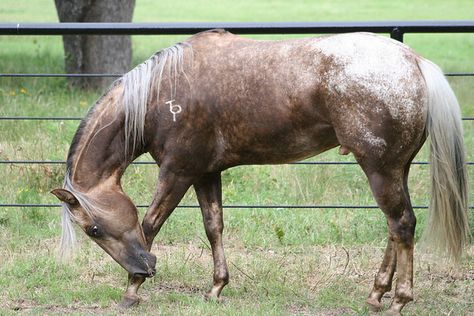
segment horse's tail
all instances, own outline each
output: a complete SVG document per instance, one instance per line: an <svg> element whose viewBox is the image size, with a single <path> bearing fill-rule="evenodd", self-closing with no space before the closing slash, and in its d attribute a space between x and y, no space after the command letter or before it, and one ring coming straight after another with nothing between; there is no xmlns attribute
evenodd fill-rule
<svg viewBox="0 0 474 316"><path fill-rule="evenodd" d="M453 258L458 260L470 236L468 215L468 183L463 140L463 133L460 108L454 93L439 67L427 60L421 59L418 63L426 83L428 100L426 129L431 141L430 150L430 168L432 180L431 196L429 221L425 233L424 239L437 248L446 252Z"/></svg>

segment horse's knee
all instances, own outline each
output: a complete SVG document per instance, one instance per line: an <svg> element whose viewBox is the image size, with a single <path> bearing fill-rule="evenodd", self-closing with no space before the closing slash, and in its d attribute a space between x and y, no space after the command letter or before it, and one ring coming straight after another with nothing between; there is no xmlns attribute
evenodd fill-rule
<svg viewBox="0 0 474 316"><path fill-rule="evenodd" d="M152 223L145 218L144 218L142 223L142 227L144 235L147 236L151 235L153 231L153 227Z"/></svg>
<svg viewBox="0 0 474 316"><path fill-rule="evenodd" d="M212 211L205 214L203 219L206 233L209 239L213 240L217 238L222 235L224 227L222 217L217 214L212 214Z"/></svg>
<svg viewBox="0 0 474 316"><path fill-rule="evenodd" d="M143 235L144 233L146 243L150 248L153 240L156 235L155 231L153 228L153 224L145 218L143 219L142 225Z"/></svg>

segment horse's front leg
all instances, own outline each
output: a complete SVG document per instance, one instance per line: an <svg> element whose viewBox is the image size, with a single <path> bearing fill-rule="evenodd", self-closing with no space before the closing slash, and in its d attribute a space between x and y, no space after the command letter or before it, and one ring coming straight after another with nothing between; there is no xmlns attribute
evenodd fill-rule
<svg viewBox="0 0 474 316"><path fill-rule="evenodd" d="M164 223L168 218L179 203L186 192L192 183L192 179L188 177L179 176L169 170L165 166L161 166L157 189L152 203L144 217L142 225L148 250L150 251L154 239ZM130 307L139 303L138 289L145 280L143 277L130 275L127 288L125 292L120 306L124 308Z"/></svg>
<svg viewBox="0 0 474 316"><path fill-rule="evenodd" d="M145 278L140 276L134 276L129 274L127 288L119 305L120 308L129 308L133 306L138 304L140 300L138 294L137 295L138 290L141 285L145 280Z"/></svg>
<svg viewBox="0 0 474 316"><path fill-rule="evenodd" d="M222 193L220 173L215 173L204 177L194 185L197 196L202 212L206 234L211 245L214 264L213 285L210 291L206 294L206 298L210 298L219 299L220 294L225 285L229 283L229 275L223 248L222 237L223 228Z"/></svg>

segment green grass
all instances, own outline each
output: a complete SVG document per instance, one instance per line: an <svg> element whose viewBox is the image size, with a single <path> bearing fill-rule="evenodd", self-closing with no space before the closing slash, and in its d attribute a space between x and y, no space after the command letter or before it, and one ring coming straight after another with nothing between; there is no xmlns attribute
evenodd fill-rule
<svg viewBox="0 0 474 316"><path fill-rule="evenodd" d="M380 263L387 236L385 220L380 210L292 210L284 209L225 209L225 243L232 283L223 291L224 304L206 303L201 297L211 284L212 262L198 209L177 209L157 237L153 251L158 255L157 276L145 284L141 292L146 301L129 314L225 314L233 315L332 314L369 314L363 303ZM116 314L115 303L119 301L126 282L123 270L82 234L78 255L68 264L57 262L55 255L60 232L58 208L0 208L0 314L13 314L16 310L32 314L96 313ZM472 1L360 1L356 2L336 1L321 3L310 1L147 1L137 1L134 22L205 21L344 21L441 19L470 19L474 10ZM224 204L282 205L299 204L375 205L365 177L357 166L284 166L241 166L227 171L223 175ZM457 270L420 250L416 251L415 294L417 299L404 310L407 315L474 313L472 298L473 290L474 253L472 245ZM85 92L69 88L64 79L0 78L0 116L83 116L101 92ZM0 125L0 160L64 160L78 121L52 122L2 121ZM62 41L58 36L30 36L14 37L0 36L0 73L63 72ZM60 186L64 175L64 166L48 165L1 165L0 170L0 203L58 203L48 191ZM474 71L474 34L406 34L405 42L449 72ZM21 1L3 0L0 5L0 21L5 22L57 22L53 1ZM148 204L151 200L158 172L155 166L130 166L123 179L124 188L137 204ZM133 36L134 64L138 64L154 52L186 36ZM427 205L429 198L429 174L427 166L413 166L410 178L410 190L414 205ZM449 78L461 104L463 116L474 116L473 78ZM474 161L474 124L465 121L465 137L469 160ZM335 150L311 160L352 161L352 157L340 157ZM416 237L420 237L427 212L419 209ZM194 193L189 191L182 204L197 205ZM427 160L427 152L425 147L415 160ZM272 39L286 36L257 36ZM474 178L474 168L470 168L470 179ZM474 192L471 188L470 197L474 201Z"/></svg>

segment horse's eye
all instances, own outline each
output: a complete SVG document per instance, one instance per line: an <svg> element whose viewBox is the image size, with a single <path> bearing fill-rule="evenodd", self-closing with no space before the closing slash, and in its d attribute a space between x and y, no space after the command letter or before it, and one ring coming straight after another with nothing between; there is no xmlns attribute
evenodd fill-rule
<svg viewBox="0 0 474 316"><path fill-rule="evenodd" d="M88 234L92 237L96 238L100 237L100 231L98 226L96 225L95 225L91 227L90 228L88 232Z"/></svg>

